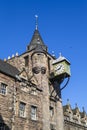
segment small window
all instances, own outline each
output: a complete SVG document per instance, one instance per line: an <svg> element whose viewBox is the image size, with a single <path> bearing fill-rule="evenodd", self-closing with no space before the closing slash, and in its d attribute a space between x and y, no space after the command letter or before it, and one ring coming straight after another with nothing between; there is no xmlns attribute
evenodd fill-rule
<svg viewBox="0 0 87 130"><path fill-rule="evenodd" d="M29 56L25 56L27 57L24 57L25 61L25 66L28 66L29 64Z"/></svg>
<svg viewBox="0 0 87 130"><path fill-rule="evenodd" d="M21 117L25 117L25 108L26 104L22 102L20 102L19 109L19 116Z"/></svg>
<svg viewBox="0 0 87 130"><path fill-rule="evenodd" d="M54 114L54 109L51 105L49 108L50 112L50 113L51 118Z"/></svg>
<svg viewBox="0 0 87 130"><path fill-rule="evenodd" d="M54 124L50 124L50 130L56 130L55 125Z"/></svg>
<svg viewBox="0 0 87 130"><path fill-rule="evenodd" d="M36 117L37 113L37 107L35 106L31 106L31 118L32 120L36 120L37 118L36 119L37 115Z"/></svg>
<svg viewBox="0 0 87 130"><path fill-rule="evenodd" d="M3 83L1 83L0 89L0 93L4 95L7 93L7 85Z"/></svg>
<svg viewBox="0 0 87 130"><path fill-rule="evenodd" d="M7 130L5 128L5 124L4 123L0 123L0 130Z"/></svg>
<svg viewBox="0 0 87 130"><path fill-rule="evenodd" d="M33 95L37 95L37 93L36 88L32 88L31 93Z"/></svg>

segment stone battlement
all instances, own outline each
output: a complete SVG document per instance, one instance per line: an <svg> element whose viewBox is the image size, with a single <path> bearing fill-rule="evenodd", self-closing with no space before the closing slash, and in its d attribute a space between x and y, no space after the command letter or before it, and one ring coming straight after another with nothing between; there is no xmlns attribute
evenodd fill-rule
<svg viewBox="0 0 87 130"><path fill-rule="evenodd" d="M87 115L84 109L83 109L82 113L76 105L75 109L72 109L70 104L66 104L68 105L63 106L64 120L74 123L81 125L87 126Z"/></svg>

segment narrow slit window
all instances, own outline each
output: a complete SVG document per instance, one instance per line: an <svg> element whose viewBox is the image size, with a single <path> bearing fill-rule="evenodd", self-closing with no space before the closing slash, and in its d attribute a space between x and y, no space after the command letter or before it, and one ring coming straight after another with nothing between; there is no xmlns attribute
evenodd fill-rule
<svg viewBox="0 0 87 130"><path fill-rule="evenodd" d="M29 56L25 56L27 57L24 57L25 61L25 66L28 66L29 64Z"/></svg>
<svg viewBox="0 0 87 130"><path fill-rule="evenodd" d="M54 109L51 105L49 108L50 112L50 116L53 117L54 113Z"/></svg>

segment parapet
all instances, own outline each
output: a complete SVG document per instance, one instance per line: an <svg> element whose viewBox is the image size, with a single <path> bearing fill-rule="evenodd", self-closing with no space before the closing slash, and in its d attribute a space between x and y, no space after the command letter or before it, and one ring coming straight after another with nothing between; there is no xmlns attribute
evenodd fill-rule
<svg viewBox="0 0 87 130"><path fill-rule="evenodd" d="M63 110L64 118L65 121L70 121L70 122L74 123L85 126L87 127L87 115L84 109L84 107L82 113L79 109L77 105L74 109L72 109L70 104L66 104L68 105L63 106Z"/></svg>

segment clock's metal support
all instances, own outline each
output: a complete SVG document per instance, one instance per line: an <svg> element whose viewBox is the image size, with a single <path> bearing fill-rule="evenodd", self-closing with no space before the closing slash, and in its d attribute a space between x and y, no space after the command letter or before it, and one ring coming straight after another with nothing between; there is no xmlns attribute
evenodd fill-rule
<svg viewBox="0 0 87 130"><path fill-rule="evenodd" d="M60 96L61 91L66 87L70 79L70 77L68 77L66 83L63 85L65 86L60 87L60 88L59 92L58 90L56 96L55 97L56 99L59 94ZM64 81L63 79L62 83ZM60 85L61 86L61 82Z"/></svg>
<svg viewBox="0 0 87 130"><path fill-rule="evenodd" d="M60 90L61 91L66 87L70 79L70 76L69 78L68 76L67 81L65 84Z"/></svg>
<svg viewBox="0 0 87 130"><path fill-rule="evenodd" d="M53 86L53 89L50 95L50 97L54 97L55 100L57 101L58 100L61 98L61 92L67 85L70 79L70 77L67 77L67 78L65 76L65 75L57 79L52 80L51 82ZM65 79L66 78L68 80L66 81L64 85L62 87L61 85ZM54 96L53 95L54 92L56 92L56 95ZM55 84L56 82L56 86Z"/></svg>

